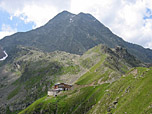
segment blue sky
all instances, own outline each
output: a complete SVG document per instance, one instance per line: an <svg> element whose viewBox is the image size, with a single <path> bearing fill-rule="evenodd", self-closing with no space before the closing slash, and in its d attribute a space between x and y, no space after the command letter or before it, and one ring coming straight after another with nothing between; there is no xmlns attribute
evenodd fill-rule
<svg viewBox="0 0 152 114"><path fill-rule="evenodd" d="M1 9L0 10L0 16L1 14L0 19L0 28L1 26L0 31L2 31L2 25L9 25L10 27L15 29L19 32L24 32L32 29L34 25L34 22L31 22L25 23L24 20L22 20L18 17L13 16L15 17L11 17L11 15L7 12Z"/></svg>
<svg viewBox="0 0 152 114"><path fill-rule="evenodd" d="M149 14L144 16L144 20L148 19L152 19L152 10L148 8L146 8L146 14Z"/></svg>
<svg viewBox="0 0 152 114"><path fill-rule="evenodd" d="M110 28L114 33L121 37L125 40L129 42L141 45L144 47L152 49L152 0L82 0L44 0L0 0L0 39L1 39L5 36L10 35L16 32L23 32L28 31L32 29L34 29L43 25L46 23L58 13L64 10L67 10L73 13L78 14L79 12L90 13L94 16L102 23L106 26Z"/></svg>

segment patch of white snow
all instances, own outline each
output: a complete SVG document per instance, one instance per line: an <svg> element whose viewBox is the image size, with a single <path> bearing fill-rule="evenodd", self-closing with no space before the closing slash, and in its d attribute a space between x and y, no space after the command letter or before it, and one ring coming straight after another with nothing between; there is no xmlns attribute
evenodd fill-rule
<svg viewBox="0 0 152 114"><path fill-rule="evenodd" d="M7 51L2 51L5 53L5 57L1 58L0 61L4 61L8 56L9 55L5 52Z"/></svg>

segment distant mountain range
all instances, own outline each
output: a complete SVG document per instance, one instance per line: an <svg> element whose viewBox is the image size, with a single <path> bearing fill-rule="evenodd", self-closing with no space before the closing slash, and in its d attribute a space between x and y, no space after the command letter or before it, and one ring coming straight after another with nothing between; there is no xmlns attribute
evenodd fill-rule
<svg viewBox="0 0 152 114"><path fill-rule="evenodd" d="M70 52L68 53L80 54L80 55L87 51L89 49L99 44L104 44L111 48L113 48L117 46L120 46L126 48L129 52L140 60L145 62L149 62L152 63L152 50L143 48L144 47L135 44L129 43L125 41L121 38L114 34L94 17L90 14L80 13L77 15L71 13L66 11L63 11L57 15L46 24L43 26L34 30L29 31L27 32L23 32L15 33L14 35L8 36L0 40L0 44L8 53L9 54L11 50L15 47L19 45L30 47L34 47L46 52L52 52L56 50Z"/></svg>

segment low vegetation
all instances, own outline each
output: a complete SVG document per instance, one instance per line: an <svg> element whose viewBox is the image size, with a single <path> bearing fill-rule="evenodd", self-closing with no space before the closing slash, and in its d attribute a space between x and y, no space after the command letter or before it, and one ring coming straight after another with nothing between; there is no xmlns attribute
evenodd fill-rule
<svg viewBox="0 0 152 114"><path fill-rule="evenodd" d="M81 114L86 113L90 114L95 113L99 114L114 113L125 114L123 113L136 114L143 113L143 114L147 113L147 114L151 113L152 107L151 108L152 99L152 95L151 97L152 89L151 91L152 85L151 86L152 78L151 76L152 72L152 68L145 68L139 67L132 70L131 70L118 80L112 83L113 84L106 83L99 85L91 85L85 86L75 85L73 86L77 87L70 91L61 93L58 97L48 97L46 96L38 100L31 105L26 109L19 113L22 114L39 113L37 112L46 113L55 113L62 114L64 113L69 114L73 113L74 114ZM137 74L132 71L136 71L137 69Z"/></svg>
<svg viewBox="0 0 152 114"><path fill-rule="evenodd" d="M9 94L7 98L8 100L12 98L19 93L20 89L20 86L19 86L16 88L10 93Z"/></svg>
<svg viewBox="0 0 152 114"><path fill-rule="evenodd" d="M14 100L14 103L10 104L11 108L8 105L7 112L15 112L29 106L29 107L22 111L21 114L41 113L57 113L61 114L65 113L69 114L88 113L111 113L116 112L119 110L123 110L124 107L120 106L117 110L118 103L119 104L117 100L127 99L130 98L123 93L133 83L137 84L136 80L141 77L144 77L149 70L148 68L140 67L133 67L134 63L138 66L142 65L140 62L135 60L132 56L122 49L118 52L113 49L108 48L102 45L99 45L91 49L81 56L66 53L57 51L52 53L44 53L38 50L21 47L21 51L17 52L17 56L13 59L13 64L9 64L9 69L16 74L18 74L18 79L11 84L17 88L10 92L8 96L7 95L7 100ZM74 84L74 88L69 91L61 92L57 97L49 96L51 97L46 96L47 94L47 90L53 86L57 81L62 81L66 83L69 82ZM17 100L12 99L16 96L20 94L21 92L23 96L23 99ZM124 58L121 54L120 51L124 51L122 52L126 54ZM139 85L139 84L133 88L135 92ZM127 62L129 58L135 62ZM131 101L127 101L128 103ZM24 105L20 104L24 103ZM17 107L22 106L19 108ZM146 110L149 111L149 109Z"/></svg>

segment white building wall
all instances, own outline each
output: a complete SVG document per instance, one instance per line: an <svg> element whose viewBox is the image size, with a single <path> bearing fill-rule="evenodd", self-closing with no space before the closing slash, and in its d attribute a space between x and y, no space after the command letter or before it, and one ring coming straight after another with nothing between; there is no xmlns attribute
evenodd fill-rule
<svg viewBox="0 0 152 114"><path fill-rule="evenodd" d="M52 91L48 91L48 96L54 95L54 92Z"/></svg>

